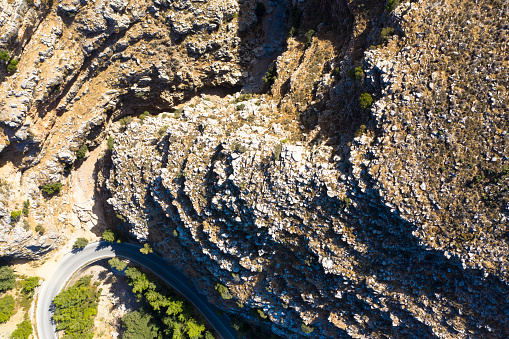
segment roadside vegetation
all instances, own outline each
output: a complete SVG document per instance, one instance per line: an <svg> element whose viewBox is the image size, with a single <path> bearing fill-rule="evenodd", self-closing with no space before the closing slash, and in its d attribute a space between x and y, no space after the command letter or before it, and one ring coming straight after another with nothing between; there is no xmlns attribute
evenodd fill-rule
<svg viewBox="0 0 509 339"><path fill-rule="evenodd" d="M96 284L91 283L92 276L88 275L81 278L72 286L61 292L54 298L55 311L53 318L57 324L57 330L64 330L64 335L60 338L65 339L92 339L94 335L94 319L97 314L97 310L101 289L98 290Z"/></svg>
<svg viewBox="0 0 509 339"><path fill-rule="evenodd" d="M190 304L183 298L175 294L151 275L143 273L135 267L130 266L125 269L125 273L129 284L142 306L139 310L128 313L122 318L122 324L124 332L123 339L129 339L174 338L199 338L211 339L216 338L211 332L207 331L203 320L201 316L197 316ZM116 261L111 263L116 267L125 267Z"/></svg>

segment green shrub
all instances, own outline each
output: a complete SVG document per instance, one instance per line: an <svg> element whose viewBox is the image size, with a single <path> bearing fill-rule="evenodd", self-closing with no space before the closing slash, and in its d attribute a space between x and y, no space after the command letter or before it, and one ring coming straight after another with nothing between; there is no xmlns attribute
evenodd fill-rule
<svg viewBox="0 0 509 339"><path fill-rule="evenodd" d="M126 314L122 317L122 325L124 329L122 339L149 339L158 338L158 330L157 326L153 324L153 319L151 315L142 310L140 311L133 311Z"/></svg>
<svg viewBox="0 0 509 339"><path fill-rule="evenodd" d="M55 193L59 193L61 191L62 187L62 183L58 182L54 182L56 183L49 183L45 184L42 188L43 192L47 194L47 195L51 195Z"/></svg>
<svg viewBox="0 0 509 339"><path fill-rule="evenodd" d="M401 2L400 0L388 0L386 6L385 4L385 9L389 12L391 12L399 6Z"/></svg>
<svg viewBox="0 0 509 339"><path fill-rule="evenodd" d="M43 235L45 233L45 229L42 224L37 224L35 228L35 231L39 233L41 235Z"/></svg>
<svg viewBox="0 0 509 339"><path fill-rule="evenodd" d="M236 106L236 110L239 111L243 110L245 108L245 104L241 104Z"/></svg>
<svg viewBox="0 0 509 339"><path fill-rule="evenodd" d="M115 257L116 258L110 258L112 259L108 260L108 264L113 268L119 271L123 271L127 266L127 264L126 262Z"/></svg>
<svg viewBox="0 0 509 339"><path fill-rule="evenodd" d="M40 278L36 276L31 276L33 277L27 277L23 279L21 283L22 285L22 292L26 294L30 294L34 291L37 286L39 286L39 282Z"/></svg>
<svg viewBox="0 0 509 339"><path fill-rule="evenodd" d="M87 245L88 244L88 240L87 239L83 237L79 237L75 242L73 245L73 249L84 249Z"/></svg>
<svg viewBox="0 0 509 339"><path fill-rule="evenodd" d="M28 216L29 212L30 201L27 199L24 203L24 205L22 211L22 212L24 216Z"/></svg>
<svg viewBox="0 0 509 339"><path fill-rule="evenodd" d="M117 241L118 237L118 235L116 231L110 228L110 229L105 230L102 234L102 237L104 241L112 242L112 243Z"/></svg>
<svg viewBox="0 0 509 339"><path fill-rule="evenodd" d="M77 152L76 155L78 160L82 160L80 159L84 158L88 151L88 148L86 144L83 144Z"/></svg>
<svg viewBox="0 0 509 339"><path fill-rule="evenodd" d="M11 221L14 222L18 221L22 213L22 211L20 210L16 210L11 212Z"/></svg>
<svg viewBox="0 0 509 339"><path fill-rule="evenodd" d="M128 124L132 122L133 118L131 116L127 116L119 120L120 123L122 127L124 127L128 125Z"/></svg>
<svg viewBox="0 0 509 339"><path fill-rule="evenodd" d="M385 42L389 40L389 39L394 33L394 29L391 27L386 27L382 29L380 36L382 40L383 41Z"/></svg>
<svg viewBox="0 0 509 339"><path fill-rule="evenodd" d="M370 107L373 102L373 98L372 97L369 93L365 92L361 94L359 98L360 107L364 109L366 109Z"/></svg>
<svg viewBox="0 0 509 339"><path fill-rule="evenodd" d="M314 36L315 32L314 30L310 30L306 32L305 36L306 46L309 47L311 45L312 41L312 37Z"/></svg>
<svg viewBox="0 0 509 339"><path fill-rule="evenodd" d="M7 71L10 73L12 73L16 71L17 69L17 65L19 64L19 60L15 59L12 59L7 66Z"/></svg>
<svg viewBox="0 0 509 339"><path fill-rule="evenodd" d="M9 53L5 50L0 50L0 61L2 61L7 62L10 58Z"/></svg>
<svg viewBox="0 0 509 339"><path fill-rule="evenodd" d="M228 299L232 299L233 297L229 291L227 287L219 283L217 283L215 287L215 288L219 293L223 299L228 300Z"/></svg>
<svg viewBox="0 0 509 339"><path fill-rule="evenodd" d="M8 321L12 315L14 310L15 305L15 301L13 297L9 294L0 299L0 323L4 323Z"/></svg>
<svg viewBox="0 0 509 339"><path fill-rule="evenodd" d="M303 324L301 325L301 329L304 333L308 334L312 332L313 332L314 329L312 327L305 324Z"/></svg>
<svg viewBox="0 0 509 339"><path fill-rule="evenodd" d="M109 150L113 150L114 146L114 138L111 136L110 135L107 141L107 146Z"/></svg>
<svg viewBox="0 0 509 339"><path fill-rule="evenodd" d="M354 67L349 70L348 75L352 80L360 81L364 78L365 74L363 70L362 66L356 66L358 67Z"/></svg>
<svg viewBox="0 0 509 339"><path fill-rule="evenodd" d="M275 82L277 75L277 70L275 66L271 66L268 70L263 79L265 83L268 90L270 90L273 85Z"/></svg>
<svg viewBox="0 0 509 339"><path fill-rule="evenodd" d="M15 279L14 270L8 266L1 266L0 269L0 292L4 292L13 288L15 284Z"/></svg>
<svg viewBox="0 0 509 339"><path fill-rule="evenodd" d="M153 250L149 244L145 243L143 248L140 249L140 251L142 254L146 254L146 255L153 252Z"/></svg>
<svg viewBox="0 0 509 339"><path fill-rule="evenodd" d="M12 333L10 336L10 339L28 339L33 332L33 329L31 323L28 319L25 319L24 321L17 325L17 327Z"/></svg>
<svg viewBox="0 0 509 339"><path fill-rule="evenodd" d="M258 2L256 3L255 12L256 16L259 18L263 17L266 13L266 7L262 2Z"/></svg>

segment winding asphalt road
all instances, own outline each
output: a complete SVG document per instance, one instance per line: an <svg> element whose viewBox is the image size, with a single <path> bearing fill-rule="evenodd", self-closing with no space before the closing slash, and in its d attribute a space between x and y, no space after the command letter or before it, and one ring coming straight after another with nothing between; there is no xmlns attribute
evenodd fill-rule
<svg viewBox="0 0 509 339"><path fill-rule="evenodd" d="M160 257L154 254L145 255L139 252L140 247L131 244L121 243L96 242L88 245L85 249L68 254L58 265L52 277L43 283L38 298L36 314L37 330L39 339L57 339L55 324L52 319L52 301L75 272L87 264L103 259L117 256L129 259L145 267L189 300L200 312L223 339L237 339L237 333L229 324L228 320L224 315L220 317L216 314L214 306L209 303L203 295L199 294L187 277L177 270L169 265Z"/></svg>

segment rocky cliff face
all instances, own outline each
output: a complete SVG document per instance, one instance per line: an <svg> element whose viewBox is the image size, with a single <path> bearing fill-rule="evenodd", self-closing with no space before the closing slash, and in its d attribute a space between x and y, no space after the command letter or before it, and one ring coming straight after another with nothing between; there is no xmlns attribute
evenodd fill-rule
<svg viewBox="0 0 509 339"><path fill-rule="evenodd" d="M11 186L20 189L4 199L4 234L15 234L25 254L4 247L4 256L34 256L53 246L73 224L94 229L107 225L109 207L124 232L143 242L147 241L171 263L180 267L216 304L287 337L507 338L508 240L509 195L507 65L507 5L492 0L479 6L460 1L402 3L398 6L350 1L309 1L298 4L265 1L265 11L254 2L133 2L127 1L61 2L55 4L6 2L1 18L1 43L21 59L16 74L1 74L4 174ZM28 227L10 222L9 210L28 198L33 202ZM44 183L63 181L64 191L55 197L44 197L39 190ZM44 223L52 233L52 244L34 234L32 222ZM76 160L76 150L85 143L92 151L86 161ZM227 287L233 298L223 300L215 289L218 283ZM375 103L361 108L360 94L369 92ZM28 246L23 237L46 244L40 248Z"/></svg>

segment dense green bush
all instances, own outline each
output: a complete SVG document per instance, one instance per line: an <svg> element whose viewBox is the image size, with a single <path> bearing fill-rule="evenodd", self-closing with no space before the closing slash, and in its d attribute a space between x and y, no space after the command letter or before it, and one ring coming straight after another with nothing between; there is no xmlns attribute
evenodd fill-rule
<svg viewBox="0 0 509 339"><path fill-rule="evenodd" d="M102 233L102 237L104 241L113 242L121 242L119 238L120 238L118 234L114 229L111 228L106 230Z"/></svg>
<svg viewBox="0 0 509 339"><path fill-rule="evenodd" d="M12 73L16 71L17 69L17 65L19 64L19 60L15 59L12 59L7 66L7 71L10 73Z"/></svg>
<svg viewBox="0 0 509 339"><path fill-rule="evenodd" d="M123 271L127 266L127 263L124 261L120 259L115 257L116 258L110 258L112 259L108 260L108 264L113 268L119 271Z"/></svg>
<svg viewBox="0 0 509 339"><path fill-rule="evenodd" d="M33 329L31 323L28 319L25 319L24 321L17 325L17 327L10 336L10 339L28 339L33 332Z"/></svg>
<svg viewBox="0 0 509 339"><path fill-rule="evenodd" d="M47 195L51 195L55 193L59 193L61 191L62 187L62 183L60 182L57 182L53 183L49 183L45 184L42 188L43 192L47 194Z"/></svg>
<svg viewBox="0 0 509 339"><path fill-rule="evenodd" d="M10 57L8 52L5 50L0 50L0 61L8 62L6 61L8 61Z"/></svg>
<svg viewBox="0 0 509 339"><path fill-rule="evenodd" d="M229 291L227 287L219 283L217 283L215 287L215 288L219 293L223 299L228 300L228 299L232 299L233 297Z"/></svg>
<svg viewBox="0 0 509 339"><path fill-rule="evenodd" d="M94 319L97 313L97 308L101 290L97 290L97 287L91 283L92 276L86 276L79 279L74 285L58 294L54 299L55 310L53 318L57 324L57 329L65 332L63 339L92 339L94 335L93 329L94 325Z"/></svg>
<svg viewBox="0 0 509 339"><path fill-rule="evenodd" d="M369 93L365 92L361 94L359 98L359 103L361 108L366 109L370 107L373 102L373 98L372 97Z"/></svg>
<svg viewBox="0 0 509 339"><path fill-rule="evenodd" d="M11 212L11 221L16 222L14 221L18 221L22 213L22 211L20 210L16 210Z"/></svg>
<svg viewBox="0 0 509 339"><path fill-rule="evenodd" d="M314 329L312 327L305 324L303 324L301 325L301 329L304 333L308 334L312 332L313 332Z"/></svg>
<svg viewBox="0 0 509 339"><path fill-rule="evenodd" d="M153 252L153 250L149 244L145 243L143 248L140 249L140 252L144 254L148 254Z"/></svg>
<svg viewBox="0 0 509 339"><path fill-rule="evenodd" d="M88 148L86 144L83 144L77 152L76 155L78 160L82 160L80 159L84 158L88 151Z"/></svg>
<svg viewBox="0 0 509 339"><path fill-rule="evenodd" d="M28 295L32 294L37 286L39 286L39 282L40 278L36 276L31 276L33 277L28 277L24 278L21 282L22 287L22 291L23 293Z"/></svg>
<svg viewBox="0 0 509 339"><path fill-rule="evenodd" d="M112 150L114 146L114 138L111 136L110 135L107 141L107 146L109 150Z"/></svg>
<svg viewBox="0 0 509 339"><path fill-rule="evenodd" d="M35 228L35 231L39 233L41 235L43 235L45 233L45 229L42 224L37 224Z"/></svg>
<svg viewBox="0 0 509 339"><path fill-rule="evenodd" d="M1 266L0 269L0 292L3 292L13 288L15 284L15 279L14 270L8 266Z"/></svg>
<svg viewBox="0 0 509 339"><path fill-rule="evenodd" d="M157 326L153 324L153 319L151 315L147 313L143 311L133 311L126 314L122 317L122 323L124 330L122 339L152 339L158 337L158 330Z"/></svg>
<svg viewBox="0 0 509 339"><path fill-rule="evenodd" d="M28 216L29 212L30 201L27 199L24 203L24 205L22 211L22 212L24 216Z"/></svg>
<svg viewBox="0 0 509 339"><path fill-rule="evenodd" d="M87 239L83 237L79 237L75 242L73 245L73 249L83 249L87 246L88 242L88 240Z"/></svg>
<svg viewBox="0 0 509 339"><path fill-rule="evenodd" d="M0 299L0 323L4 323L8 321L12 315L14 310L15 305L15 301L13 297L10 295L6 295Z"/></svg>
<svg viewBox="0 0 509 339"><path fill-rule="evenodd" d="M365 74L363 69L362 66L356 66L358 67L353 67L349 70L348 75L352 80L361 81L364 79Z"/></svg>

